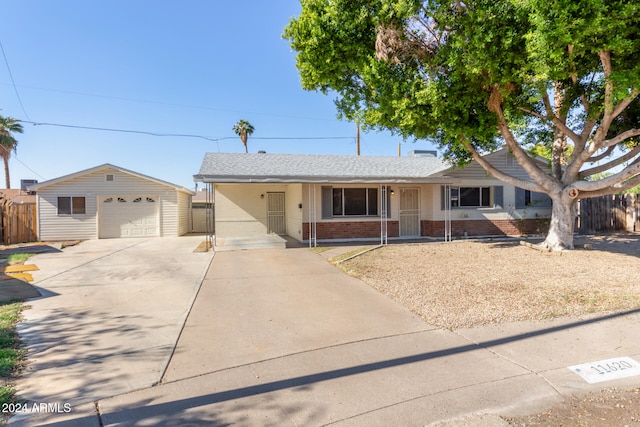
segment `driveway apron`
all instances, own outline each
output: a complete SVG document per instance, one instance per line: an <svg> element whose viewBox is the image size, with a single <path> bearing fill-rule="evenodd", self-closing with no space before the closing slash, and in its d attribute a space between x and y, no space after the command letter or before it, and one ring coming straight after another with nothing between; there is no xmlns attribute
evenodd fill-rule
<svg viewBox="0 0 640 427"><path fill-rule="evenodd" d="M349 276L308 249L272 249L226 252L217 253L188 320L164 380L168 382L228 368L306 351L374 338L433 329L410 311L358 280Z"/></svg>
<svg viewBox="0 0 640 427"><path fill-rule="evenodd" d="M28 364L17 384L18 396L35 403L76 405L151 386L159 381L169 361L185 319L212 258L212 253L193 253L202 239L201 235L176 238L134 239L114 239L86 241L57 253L34 256L30 261L41 268L34 273L35 285L44 296L28 302L30 308L23 312L24 321L18 324L18 332L26 345Z"/></svg>

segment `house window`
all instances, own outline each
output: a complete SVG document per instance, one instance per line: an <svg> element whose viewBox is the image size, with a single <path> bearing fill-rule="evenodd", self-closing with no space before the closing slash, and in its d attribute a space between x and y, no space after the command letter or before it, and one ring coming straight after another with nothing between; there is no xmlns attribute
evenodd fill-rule
<svg viewBox="0 0 640 427"><path fill-rule="evenodd" d="M491 207L500 209L503 205L503 186L483 187L468 187L450 186L450 208L487 208ZM445 194L447 186L441 186L441 208L445 209Z"/></svg>
<svg viewBox="0 0 640 427"><path fill-rule="evenodd" d="M379 216L378 188L345 188L323 187L323 217L327 218L331 217L352 216Z"/></svg>
<svg viewBox="0 0 640 427"><path fill-rule="evenodd" d="M451 207L491 207L490 187L451 187Z"/></svg>
<svg viewBox="0 0 640 427"><path fill-rule="evenodd" d="M86 202L85 197L58 197L57 199L58 215L81 215L86 214Z"/></svg>
<svg viewBox="0 0 640 427"><path fill-rule="evenodd" d="M520 188L516 188L515 194L516 198L516 209L524 209L528 207L545 208L551 207L552 203L550 197L544 193L527 190Z"/></svg>
<svg viewBox="0 0 640 427"><path fill-rule="evenodd" d="M106 177L106 181L110 182L113 181L114 181L114 175L111 174L107 174Z"/></svg>

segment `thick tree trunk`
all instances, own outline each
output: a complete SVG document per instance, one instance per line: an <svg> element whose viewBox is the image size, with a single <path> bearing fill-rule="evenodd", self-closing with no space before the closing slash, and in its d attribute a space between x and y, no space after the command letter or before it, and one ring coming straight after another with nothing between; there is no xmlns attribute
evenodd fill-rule
<svg viewBox="0 0 640 427"><path fill-rule="evenodd" d="M5 156L3 156L4 169L5 173L5 179L6 189L10 189L10 182L9 163L9 155Z"/></svg>
<svg viewBox="0 0 640 427"><path fill-rule="evenodd" d="M569 197L564 191L559 197L552 198L553 202L552 213L549 230L546 238L541 246L548 248L554 251L560 251L574 248L573 241L573 236L575 223L577 199Z"/></svg>

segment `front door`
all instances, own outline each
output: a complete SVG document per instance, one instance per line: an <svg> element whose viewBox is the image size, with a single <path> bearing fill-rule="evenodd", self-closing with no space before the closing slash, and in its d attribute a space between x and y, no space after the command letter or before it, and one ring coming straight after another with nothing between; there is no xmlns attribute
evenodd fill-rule
<svg viewBox="0 0 640 427"><path fill-rule="evenodd" d="M420 226L419 203L419 188L400 188L400 208L399 212L400 220L400 237L411 237L420 236Z"/></svg>
<svg viewBox="0 0 640 427"><path fill-rule="evenodd" d="M267 232L271 234L286 235L285 205L285 192L269 192L267 195Z"/></svg>

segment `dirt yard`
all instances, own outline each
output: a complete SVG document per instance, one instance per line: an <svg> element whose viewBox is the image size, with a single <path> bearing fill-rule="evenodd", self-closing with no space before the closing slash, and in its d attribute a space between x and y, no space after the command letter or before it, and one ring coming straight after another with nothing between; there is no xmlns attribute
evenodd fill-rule
<svg viewBox="0 0 640 427"><path fill-rule="evenodd" d="M505 322L567 317L640 308L640 234L628 235L624 234L576 238L576 250L559 253L542 252L522 245L517 241L457 241L450 243L397 244L374 250L340 264L342 268L410 309L430 324L451 330ZM612 427L617 426L640 426L640 389L624 390L610 388L584 396L571 398L545 412L527 417L506 419L511 426L562 426L567 427L590 426Z"/></svg>
<svg viewBox="0 0 640 427"><path fill-rule="evenodd" d="M457 329L504 322L534 320L631 309L640 307L640 235L610 235L576 239L581 248L561 253L543 252L520 245L516 240L486 242L476 241L463 241L389 245L341 263L342 268L410 309L430 324L447 329Z"/></svg>

